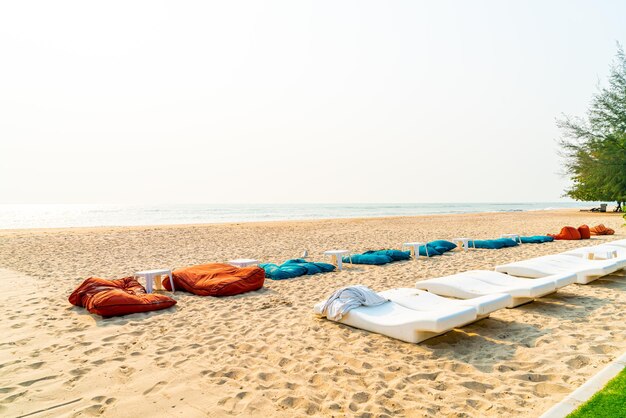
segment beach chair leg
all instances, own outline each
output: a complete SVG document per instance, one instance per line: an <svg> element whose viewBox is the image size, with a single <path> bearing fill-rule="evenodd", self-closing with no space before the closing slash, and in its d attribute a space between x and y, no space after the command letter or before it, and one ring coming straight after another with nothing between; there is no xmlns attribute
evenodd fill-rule
<svg viewBox="0 0 626 418"><path fill-rule="evenodd" d="M174 284L173 280L172 273L169 273L169 279L172 291L173 293L175 290Z"/></svg>
<svg viewBox="0 0 626 418"><path fill-rule="evenodd" d="M153 292L153 280L152 276L148 275L145 276L146 284L146 292L150 294L151 293Z"/></svg>
<svg viewBox="0 0 626 418"><path fill-rule="evenodd" d="M337 256L336 259L337 263L337 267L338 271L341 271L342 269L342 258L341 256Z"/></svg>

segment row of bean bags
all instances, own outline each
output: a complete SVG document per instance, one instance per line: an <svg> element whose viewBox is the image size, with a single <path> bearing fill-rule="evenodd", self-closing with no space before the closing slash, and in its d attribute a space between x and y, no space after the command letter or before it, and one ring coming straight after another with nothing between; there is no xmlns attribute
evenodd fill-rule
<svg viewBox="0 0 626 418"><path fill-rule="evenodd" d="M144 287L133 277L127 277L122 279L110 280L98 278L87 278L69 297L69 302L73 305L86 308L91 313L107 317L159 310L168 308L176 304L176 300L162 294L147 294Z"/></svg>
<svg viewBox="0 0 626 418"><path fill-rule="evenodd" d="M547 234L557 240L572 240L589 239L591 235L590 228L586 225L581 225L578 229L570 226L566 226L562 228L559 234Z"/></svg>
<svg viewBox="0 0 626 418"><path fill-rule="evenodd" d="M303 259L291 259L280 265L269 263L260 264L259 267L265 271L265 277L274 280L280 280L289 279L305 275L311 275L321 273L331 272L335 270L335 266L329 263L309 262Z"/></svg>
<svg viewBox="0 0 626 418"><path fill-rule="evenodd" d="M612 235L616 232L612 229L608 228L602 224L598 225L590 228L590 231L591 235Z"/></svg>
<svg viewBox="0 0 626 418"><path fill-rule="evenodd" d="M361 254L354 254L349 257L343 257L343 262L351 262L354 264L377 265L382 265L397 261L406 260L410 259L410 252L390 249L386 250L367 251Z"/></svg>
<svg viewBox="0 0 626 418"><path fill-rule="evenodd" d="M191 293L202 296L230 296L260 289L263 286L265 278L265 272L262 268L255 266L242 268L238 268L228 264L214 263L198 265L173 270L172 276L176 290L184 290ZM171 291L171 286L168 278L164 278L162 283L166 290Z"/></svg>

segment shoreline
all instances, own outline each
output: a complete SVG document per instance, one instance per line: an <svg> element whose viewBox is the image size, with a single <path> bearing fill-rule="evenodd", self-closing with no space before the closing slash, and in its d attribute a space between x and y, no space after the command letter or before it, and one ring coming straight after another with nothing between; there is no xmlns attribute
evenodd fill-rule
<svg viewBox="0 0 626 418"><path fill-rule="evenodd" d="M274 225L284 225L296 223L305 223L351 221L384 220L395 221L405 219L416 219L428 217L452 217L465 216L506 215L515 216L522 213L535 214L569 214L573 215L579 213L583 216L595 215L602 216L615 216L622 217L625 213L605 212L591 212L581 211L576 208L560 208L558 209L533 209L521 211L498 211L476 212L450 213L420 214L405 216L379 216L357 217L322 218L290 219L260 221L256 220L250 221L196 223L129 225L53 227L37 228L0 228L0 234L13 233L46 232L58 232L68 230L76 231L87 230L110 230L129 229L136 230L158 228L196 228L218 226L236 226L247 225L251 226Z"/></svg>

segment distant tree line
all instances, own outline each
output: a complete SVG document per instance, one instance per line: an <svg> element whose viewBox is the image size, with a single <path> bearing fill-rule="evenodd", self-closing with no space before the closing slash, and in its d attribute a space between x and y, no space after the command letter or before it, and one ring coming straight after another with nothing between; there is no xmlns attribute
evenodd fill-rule
<svg viewBox="0 0 626 418"><path fill-rule="evenodd" d="M586 116L582 118L567 116L557 122L563 134L560 144L565 161L565 169L572 182L571 187L566 190L566 196L582 201L617 201L617 210L624 210L624 202L626 202L626 56L622 47L618 44L616 57L610 68L608 87L599 87L598 92L594 95Z"/></svg>

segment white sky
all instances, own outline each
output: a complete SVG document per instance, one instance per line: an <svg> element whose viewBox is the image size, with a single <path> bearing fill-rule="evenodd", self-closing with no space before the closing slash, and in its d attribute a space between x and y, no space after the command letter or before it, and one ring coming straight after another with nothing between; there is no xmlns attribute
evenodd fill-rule
<svg viewBox="0 0 626 418"><path fill-rule="evenodd" d="M562 113L583 114L599 80L604 81L618 41L626 45L626 1L293 1L80 1L8 1L0 3L0 203L183 203L416 202L557 201L568 183L560 174L555 118Z"/></svg>

